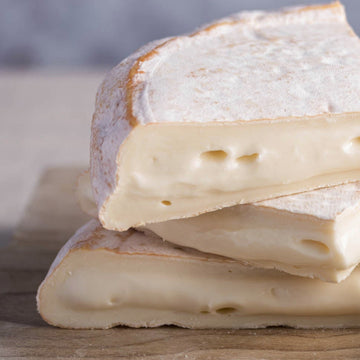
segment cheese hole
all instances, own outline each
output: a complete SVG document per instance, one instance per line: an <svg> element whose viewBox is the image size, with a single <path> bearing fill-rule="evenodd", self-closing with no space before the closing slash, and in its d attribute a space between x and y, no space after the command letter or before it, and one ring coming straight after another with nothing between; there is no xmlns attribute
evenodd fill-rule
<svg viewBox="0 0 360 360"><path fill-rule="evenodd" d="M352 144L355 145L360 146L360 136L353 138L351 141Z"/></svg>
<svg viewBox="0 0 360 360"><path fill-rule="evenodd" d="M352 138L350 141L349 141L344 144L343 149L346 153L351 153L360 149L360 136Z"/></svg>
<svg viewBox="0 0 360 360"><path fill-rule="evenodd" d="M221 314L229 314L233 313L237 311L237 309L233 307L223 307L218 309L217 308L216 313Z"/></svg>
<svg viewBox="0 0 360 360"><path fill-rule="evenodd" d="M115 298L111 298L108 302L108 305L111 306L115 305L117 301L117 298L113 297Z"/></svg>
<svg viewBox="0 0 360 360"><path fill-rule="evenodd" d="M273 297L277 298L286 297L288 295L288 291L285 286L285 288L279 288L273 287L275 288L271 288L270 293Z"/></svg>
<svg viewBox="0 0 360 360"><path fill-rule="evenodd" d="M301 244L306 247L306 251L311 250L309 251L316 253L314 254L321 255L328 254L330 250L328 246L323 243L322 242L310 239L303 239L302 241L301 239Z"/></svg>
<svg viewBox="0 0 360 360"><path fill-rule="evenodd" d="M209 314L210 312L206 310L203 310L199 312L202 314Z"/></svg>
<svg viewBox="0 0 360 360"><path fill-rule="evenodd" d="M244 155L236 158L236 161L239 163L252 163L258 160L259 156L259 154L258 153L254 153L249 155Z"/></svg>
<svg viewBox="0 0 360 360"><path fill-rule="evenodd" d="M168 200L165 200L161 201L162 204L166 206L168 206L172 205L171 201Z"/></svg>
<svg viewBox="0 0 360 360"><path fill-rule="evenodd" d="M220 162L224 161L227 157L228 154L225 151L221 150L214 150L210 151L207 151L202 153L201 156L202 159L211 162Z"/></svg>

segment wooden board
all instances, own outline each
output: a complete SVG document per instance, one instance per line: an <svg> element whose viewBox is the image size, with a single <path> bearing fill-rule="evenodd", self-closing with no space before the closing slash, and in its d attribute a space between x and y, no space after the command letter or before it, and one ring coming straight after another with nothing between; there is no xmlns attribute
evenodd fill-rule
<svg viewBox="0 0 360 360"><path fill-rule="evenodd" d="M75 229L87 221L88 217L81 213L75 202L73 191L79 169L69 168L53 168L44 173L29 205L9 247L0 251L0 359L39 359L51 358L70 359L79 358L104 359L258 359L360 359L360 329L336 330L297 330L285 328L272 328L257 330L190 330L173 327L164 327L156 329L132 329L121 327L108 330L64 330L48 326L37 313L35 298L36 291L57 251Z"/></svg>

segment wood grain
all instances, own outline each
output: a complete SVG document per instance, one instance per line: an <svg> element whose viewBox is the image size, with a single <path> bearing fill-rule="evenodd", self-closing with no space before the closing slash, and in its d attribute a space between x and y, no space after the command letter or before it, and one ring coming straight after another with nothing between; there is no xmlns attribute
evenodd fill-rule
<svg viewBox="0 0 360 360"><path fill-rule="evenodd" d="M54 168L44 173L29 205L9 247L0 252L0 359L45 359L49 358L70 359L78 358L95 359L146 359L150 360L173 359L360 359L360 329L336 330L297 330L285 328L272 328L257 330L190 330L173 327L164 327L156 329L132 329L121 327L108 330L66 330L54 328L46 324L37 313L35 298L36 291L57 251L72 232L89 218L82 214L76 204L73 194L74 186L79 169L75 168Z"/></svg>

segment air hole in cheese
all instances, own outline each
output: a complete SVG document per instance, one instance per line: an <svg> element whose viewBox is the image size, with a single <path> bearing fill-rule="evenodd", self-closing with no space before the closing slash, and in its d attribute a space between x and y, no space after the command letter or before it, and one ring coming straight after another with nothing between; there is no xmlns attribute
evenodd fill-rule
<svg viewBox="0 0 360 360"><path fill-rule="evenodd" d="M114 306L112 305L116 304L117 300L116 298L111 298L108 303L109 306Z"/></svg>
<svg viewBox="0 0 360 360"><path fill-rule="evenodd" d="M170 206L172 204L171 201L165 200L164 199L161 203L166 206Z"/></svg>
<svg viewBox="0 0 360 360"><path fill-rule="evenodd" d="M329 250L328 246L323 243L322 242L310 239L303 239L302 241L301 239L301 244L304 245L307 251L309 250L313 252L318 255L328 254L330 250Z"/></svg>
<svg viewBox="0 0 360 360"><path fill-rule="evenodd" d="M350 142L351 147L355 149L360 149L360 136L353 138Z"/></svg>
<svg viewBox="0 0 360 360"><path fill-rule="evenodd" d="M360 150L360 136L359 136L352 138L352 139L344 144L343 148L346 153L351 153L357 150Z"/></svg>
<svg viewBox="0 0 360 360"><path fill-rule="evenodd" d="M202 152L201 157L204 161L205 160L212 162L221 162L226 159L228 154L225 151L221 150L214 150L210 151Z"/></svg>
<svg viewBox="0 0 360 360"><path fill-rule="evenodd" d="M259 156L259 154L258 153L254 153L249 155L244 155L236 158L236 161L239 163L252 163L258 160Z"/></svg>
<svg viewBox="0 0 360 360"><path fill-rule="evenodd" d="M223 307L218 309L217 308L216 313L221 314L228 314L233 313L237 311L237 309L233 307Z"/></svg>

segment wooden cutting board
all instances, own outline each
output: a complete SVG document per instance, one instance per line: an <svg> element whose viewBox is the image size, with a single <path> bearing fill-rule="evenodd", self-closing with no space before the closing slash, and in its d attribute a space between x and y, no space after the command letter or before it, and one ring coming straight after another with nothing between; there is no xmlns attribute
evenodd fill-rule
<svg viewBox="0 0 360 360"><path fill-rule="evenodd" d="M285 328L272 328L257 330L190 330L173 327L164 327L156 329L132 329L121 327L108 330L65 330L52 327L46 324L37 313L35 297L36 291L57 251L73 232L89 218L82 214L75 201L73 193L79 168L56 168L45 171L31 201L16 231L10 247L0 250L0 359L28 358L35 359L53 358L70 359L78 358L107 359L119 358L128 359L314 359L360 359L360 329L334 330L297 330Z"/></svg>

